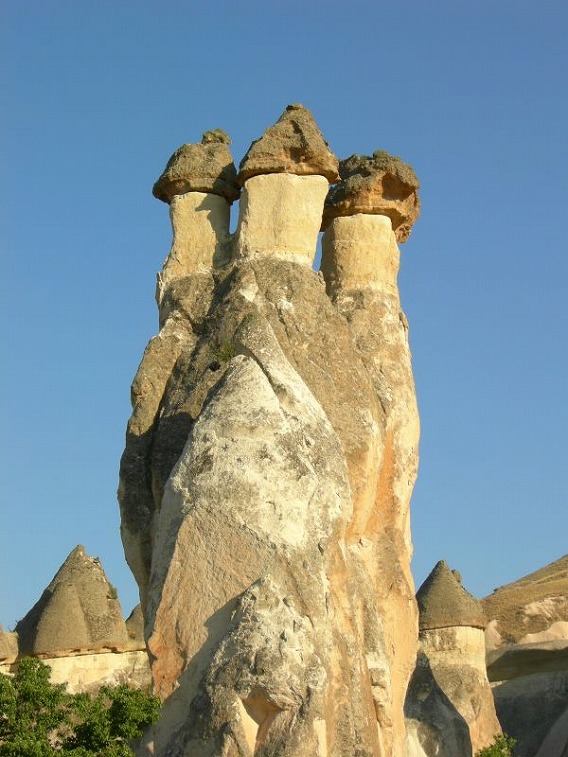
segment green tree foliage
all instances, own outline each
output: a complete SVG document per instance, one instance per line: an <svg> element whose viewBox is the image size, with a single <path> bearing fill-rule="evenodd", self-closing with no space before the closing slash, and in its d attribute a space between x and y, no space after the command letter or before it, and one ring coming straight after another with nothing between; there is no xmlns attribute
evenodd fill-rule
<svg viewBox="0 0 568 757"><path fill-rule="evenodd" d="M50 668L37 659L28 658L21 660L14 678L0 674L0 757L47 757L57 754L68 754L77 757L130 757L134 754L127 741L140 737L147 726L156 722L159 716L159 700L142 691L123 685L116 688L103 687L95 695L66 693L65 686L50 683Z"/></svg>
<svg viewBox="0 0 568 757"><path fill-rule="evenodd" d="M516 743L515 739L509 737L501 734L496 736L493 744L480 750L476 753L475 757L512 757L513 753L513 749Z"/></svg>

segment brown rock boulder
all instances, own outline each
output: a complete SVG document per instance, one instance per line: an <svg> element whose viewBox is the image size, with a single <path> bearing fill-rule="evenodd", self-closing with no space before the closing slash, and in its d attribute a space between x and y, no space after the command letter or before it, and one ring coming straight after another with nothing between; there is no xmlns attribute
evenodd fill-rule
<svg viewBox="0 0 568 757"><path fill-rule="evenodd" d="M391 219L393 230L399 243L406 241L420 212L420 203L418 194L419 182L412 168L400 159L382 151L377 151L371 156L363 156L355 154L339 163L341 182L331 188L326 200L322 225L324 231L335 217L359 214L385 215Z"/></svg>
<svg viewBox="0 0 568 757"><path fill-rule="evenodd" d="M216 194L222 196L230 203L239 197L239 189L236 183L236 170L229 147L230 139L226 133L221 130L214 130L203 133L202 143L193 144L189 143L183 145L175 151L169 160L164 171L154 185L153 192L155 197L167 203L171 203L172 197L192 191Z"/></svg>
<svg viewBox="0 0 568 757"><path fill-rule="evenodd" d="M260 139L253 142L240 164L238 180L241 187L249 177L261 174L280 173L289 173L299 175L323 175L331 184L338 180L338 159L330 150L309 110L300 104L293 104L288 106L276 124L268 128Z"/></svg>
<svg viewBox="0 0 568 757"><path fill-rule="evenodd" d="M98 559L89 557L80 544L69 555L36 604L16 626L20 644L20 654L31 655L44 655L76 650L95 650L105 648L123 648L127 641L127 634L119 601L116 596L116 591L109 582Z"/></svg>

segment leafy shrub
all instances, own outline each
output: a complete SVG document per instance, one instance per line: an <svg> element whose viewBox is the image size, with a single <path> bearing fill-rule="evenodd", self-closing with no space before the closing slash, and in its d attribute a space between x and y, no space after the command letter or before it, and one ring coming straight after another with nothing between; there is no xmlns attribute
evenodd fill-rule
<svg viewBox="0 0 568 757"><path fill-rule="evenodd" d="M50 668L37 659L25 658L20 663L14 678L0 674L0 757L49 757L55 754L68 754L77 757L130 757L134 754L127 740L140 737L147 726L156 722L159 716L159 700L145 692L123 685L116 688L103 687L95 694L68 694L63 686L50 683Z"/></svg>
<svg viewBox="0 0 568 757"><path fill-rule="evenodd" d="M516 740L503 734L498 734L491 745L480 750L476 753L475 757L512 757Z"/></svg>

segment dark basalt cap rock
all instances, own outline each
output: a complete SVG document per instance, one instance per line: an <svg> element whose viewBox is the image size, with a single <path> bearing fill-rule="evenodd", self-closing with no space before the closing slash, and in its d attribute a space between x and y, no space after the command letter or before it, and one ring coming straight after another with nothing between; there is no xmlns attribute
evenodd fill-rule
<svg viewBox="0 0 568 757"><path fill-rule="evenodd" d="M486 620L483 610L479 601L464 589L456 576L450 569L445 561L439 561L417 592L416 596L419 609L419 626L420 630L435 629L454 626L464 626L484 629L486 625Z"/></svg>
<svg viewBox="0 0 568 757"><path fill-rule="evenodd" d="M123 648L128 638L120 604L116 596L116 592L107 579L98 559L89 557L80 544L69 555L36 604L16 626L20 647L20 654L34 655L75 650L96 650L102 648Z"/></svg>
<svg viewBox="0 0 568 757"><path fill-rule="evenodd" d="M241 162L238 178L241 187L246 180L256 175L276 173L289 173L299 175L322 175L332 184L339 179L337 157L331 152L310 111L301 104L293 104L288 106L277 122L266 130L262 137L252 143L248 151Z"/></svg>
<svg viewBox="0 0 568 757"><path fill-rule="evenodd" d="M386 215L390 218L397 240L402 243L407 239L420 212L420 202L418 194L419 182L412 168L399 158L382 151L375 151L372 156L354 155L340 162L340 169L341 182L330 189L325 204L322 227L323 231L335 217L362 214Z"/></svg>
<svg viewBox="0 0 568 757"><path fill-rule="evenodd" d="M167 203L171 202L173 196L193 191L217 194L232 202L239 197L239 189L236 182L237 173L229 147L231 140L222 129L204 132L201 143L183 145L175 151L169 160L164 171L155 184L152 191L155 197Z"/></svg>

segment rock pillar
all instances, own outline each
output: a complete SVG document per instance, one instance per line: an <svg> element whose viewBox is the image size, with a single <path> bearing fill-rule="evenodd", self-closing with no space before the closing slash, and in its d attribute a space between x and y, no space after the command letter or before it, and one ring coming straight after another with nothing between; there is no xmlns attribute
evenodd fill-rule
<svg viewBox="0 0 568 757"><path fill-rule="evenodd" d="M434 754L447 757L459 754L467 757L493 742L495 735L501 732L486 671L484 628L486 621L481 604L462 587L460 574L451 571L444 561L440 561L419 589L417 596L420 613L420 627L418 663L411 682L406 703L406 712L408 720L409 757Z"/></svg>
<svg viewBox="0 0 568 757"><path fill-rule="evenodd" d="M347 219L323 205L329 183L338 181L338 164L307 109L294 104L253 144L241 163L237 181L242 190L239 224L227 265L205 271L215 245L193 250L168 280L161 298L161 330L148 347L133 387L133 408L121 470L120 494L125 551L140 584L155 691L164 699L163 718L155 733L155 754L256 756L385 757L405 754L403 702L417 643L416 605L409 568L410 546L408 504L416 471L418 427L406 331L396 288L397 251L395 236L402 220L382 204L374 215L358 208ZM322 217L332 224L329 249L335 257L325 283L310 267ZM210 191L174 170L173 195ZM355 270L368 251L366 274ZM178 262L165 263L170 274Z"/></svg>
<svg viewBox="0 0 568 757"><path fill-rule="evenodd" d="M323 215L322 269L328 293L339 311L347 319L385 413L380 433L364 462L355 460L350 465L354 512L347 536L350 549L364 565L383 623L390 685L375 688L376 707L388 754L402 754L405 748L405 728L403 708L408 682L415 664L417 639L417 614L411 570L410 501L418 466L419 419L413 379L406 318L401 307L397 282L400 258L397 241L405 242L419 213L418 182L410 166L384 152L376 152L371 157L355 155L340 163L341 182L330 190Z"/></svg>

